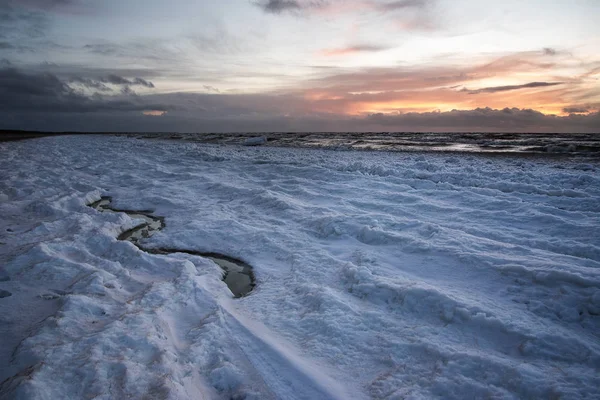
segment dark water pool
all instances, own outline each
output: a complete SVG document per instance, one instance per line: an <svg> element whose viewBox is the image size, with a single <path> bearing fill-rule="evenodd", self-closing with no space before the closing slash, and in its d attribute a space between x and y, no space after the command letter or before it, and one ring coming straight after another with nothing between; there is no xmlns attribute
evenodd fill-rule
<svg viewBox="0 0 600 400"><path fill-rule="evenodd" d="M184 253L209 258L224 270L223 280L227 285L236 298L243 297L252 291L255 286L255 280L253 271L251 266L244 262L235 258L222 254L211 252L202 252L186 249L147 248L141 245L140 241L151 236L166 226L164 217L156 216L149 210L138 211L117 209L111 207L112 199L109 197L104 197L88 206L102 212L111 212L118 213L122 212L128 214L131 218L142 221L139 225L118 235L118 240L126 240L131 242L143 251L150 253L159 254Z"/></svg>

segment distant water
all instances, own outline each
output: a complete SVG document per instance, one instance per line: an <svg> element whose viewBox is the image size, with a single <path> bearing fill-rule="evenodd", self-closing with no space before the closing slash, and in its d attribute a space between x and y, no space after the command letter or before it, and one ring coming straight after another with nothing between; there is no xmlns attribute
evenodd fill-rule
<svg viewBox="0 0 600 400"><path fill-rule="evenodd" d="M600 157L600 133L592 134L545 134L523 133L392 133L388 132L372 133L246 133L173 134L169 133L131 134L136 137L151 139L169 139L218 144L244 144L248 138L264 136L267 140L263 146L315 148L325 148L339 150L404 151L431 152L463 152L476 153L557 155Z"/></svg>

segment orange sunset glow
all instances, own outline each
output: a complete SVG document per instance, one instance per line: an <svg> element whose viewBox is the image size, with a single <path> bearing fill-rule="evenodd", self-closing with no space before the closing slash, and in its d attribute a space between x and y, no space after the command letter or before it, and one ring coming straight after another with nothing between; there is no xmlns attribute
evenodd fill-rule
<svg viewBox="0 0 600 400"><path fill-rule="evenodd" d="M600 129L600 31L595 16L600 15L600 1L585 0L477 2L472 0L232 0L211 4L207 16L201 2L179 2L165 15L159 0L153 0L142 10L110 0L105 4L83 1L10 0L5 10L8 33L1 33L0 82L5 82L2 97L13 100L5 102L7 128L60 129L76 122L82 129L173 130L268 130L408 130L575 131L593 132ZM485 127L471 118L472 110L494 110ZM437 113L449 113L461 126L438 126ZM371 115L389 115L384 127ZM48 120L45 113L60 111ZM507 114L505 108L522 112Z"/></svg>

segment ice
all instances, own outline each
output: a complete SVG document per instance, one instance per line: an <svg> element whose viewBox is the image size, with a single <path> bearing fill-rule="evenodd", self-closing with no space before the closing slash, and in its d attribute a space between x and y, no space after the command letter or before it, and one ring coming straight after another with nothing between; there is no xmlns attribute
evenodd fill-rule
<svg viewBox="0 0 600 400"><path fill-rule="evenodd" d="M52 137L0 144L0 378L0 398L245 398L249 399L474 398L598 398L600 394L600 179L596 162L565 158L496 157L466 154L361 152L215 145L190 142L93 135ZM150 237L138 239L144 249L179 249L224 255L252 264L257 285L249 295L236 300L222 279L223 271L212 259L188 253L151 254L118 237L141 222L123 213L103 213L86 206L110 195L115 209L149 211L164 218L165 227Z"/></svg>
<svg viewBox="0 0 600 400"><path fill-rule="evenodd" d="M246 146L255 146L262 145L268 142L266 137L251 137L253 138L248 138L242 143Z"/></svg>

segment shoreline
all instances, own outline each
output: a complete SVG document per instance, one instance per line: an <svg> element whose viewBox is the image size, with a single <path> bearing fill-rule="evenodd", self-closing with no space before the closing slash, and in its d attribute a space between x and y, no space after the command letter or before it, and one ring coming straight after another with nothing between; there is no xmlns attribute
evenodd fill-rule
<svg viewBox="0 0 600 400"><path fill-rule="evenodd" d="M481 132L459 133L367 132L360 133L350 132L343 133L323 132L279 133L261 133L267 139L259 147L270 147L364 152L423 153L481 155L494 157L577 158L583 160L598 160L600 153L600 134L566 134L549 133L543 134L485 133ZM177 141L215 145L245 145L246 140L257 136L253 133L174 133L170 132L158 133L108 132L49 132L0 130L0 142L7 142L51 136L68 135L98 135L131 137L144 140L158 140Z"/></svg>

